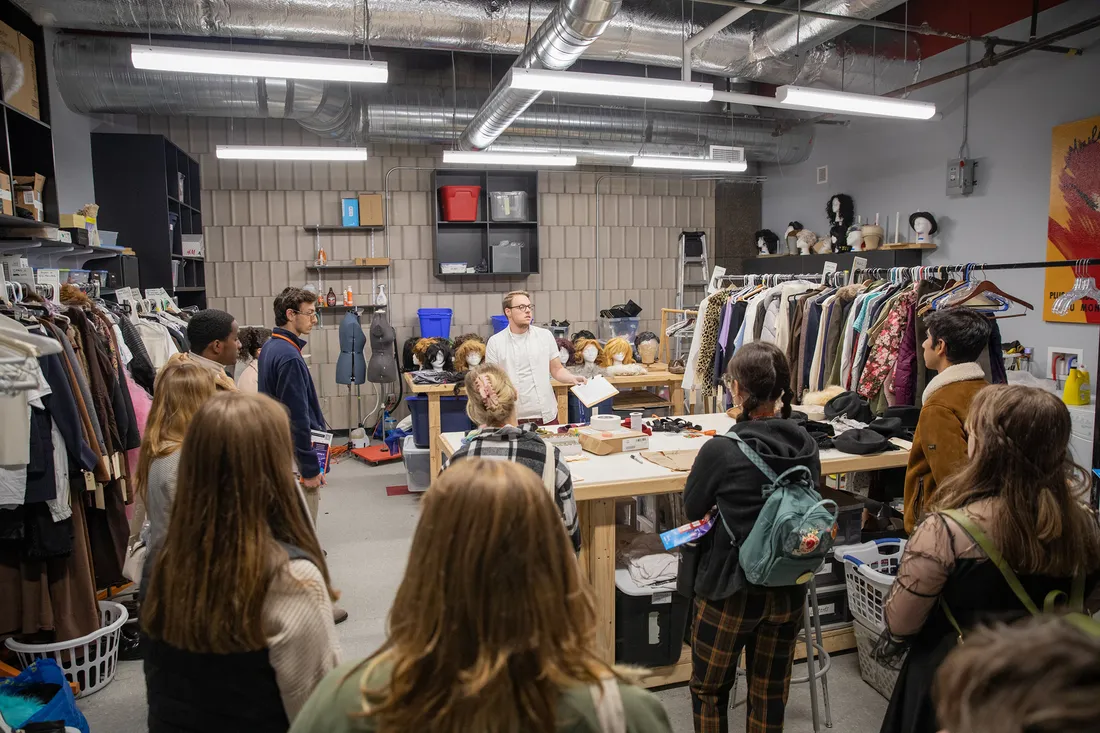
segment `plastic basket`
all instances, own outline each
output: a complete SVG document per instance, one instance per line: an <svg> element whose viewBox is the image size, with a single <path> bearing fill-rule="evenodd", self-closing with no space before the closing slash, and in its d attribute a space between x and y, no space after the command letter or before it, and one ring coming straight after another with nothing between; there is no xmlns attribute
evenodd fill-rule
<svg viewBox="0 0 1100 733"><path fill-rule="evenodd" d="M906 542L901 539L888 538L834 549L834 555L845 562L845 580L849 601L849 606L854 618L876 633L885 630L884 603L896 576L897 570Z"/></svg>
<svg viewBox="0 0 1100 733"><path fill-rule="evenodd" d="M417 310L422 338L449 338L452 315L452 308L421 308Z"/></svg>
<svg viewBox="0 0 1100 733"><path fill-rule="evenodd" d="M857 648L858 662L861 678L884 697L890 699L900 673L900 664L898 669L892 669L874 658L874 650L879 638L879 634L873 631L857 620L853 625Z"/></svg>
<svg viewBox="0 0 1100 733"><path fill-rule="evenodd" d="M480 186L462 186L453 185L440 187L440 192L443 221L476 221L478 217L478 206L481 188Z"/></svg>
<svg viewBox="0 0 1100 733"><path fill-rule="evenodd" d="M504 315L492 315L491 320L494 331L494 334L499 332L508 327L508 317Z"/></svg>
<svg viewBox="0 0 1100 733"><path fill-rule="evenodd" d="M80 698L98 691L110 683L116 673L121 629L129 617L126 608L121 604L110 601L98 601L102 627L97 631L74 640L45 644L21 643L9 638L5 642L6 646L17 654L21 666L25 668L38 659L54 659L60 667L68 680L77 684L80 690L76 697Z"/></svg>

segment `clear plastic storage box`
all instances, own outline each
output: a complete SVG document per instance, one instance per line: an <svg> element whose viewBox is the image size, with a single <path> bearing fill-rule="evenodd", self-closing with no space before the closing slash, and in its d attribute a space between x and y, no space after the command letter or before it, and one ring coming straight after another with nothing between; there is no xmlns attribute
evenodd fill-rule
<svg viewBox="0 0 1100 733"><path fill-rule="evenodd" d="M523 253L524 245L520 242L511 242L505 241L491 246L491 272L496 273L518 273L523 271Z"/></svg>
<svg viewBox="0 0 1100 733"><path fill-rule="evenodd" d="M491 220L496 221L528 221L528 194L524 191L500 191L490 193Z"/></svg>
<svg viewBox="0 0 1100 733"><path fill-rule="evenodd" d="M605 340L615 337L622 337L627 339L632 345L639 327L640 319L637 317L610 318L600 317L600 337Z"/></svg>

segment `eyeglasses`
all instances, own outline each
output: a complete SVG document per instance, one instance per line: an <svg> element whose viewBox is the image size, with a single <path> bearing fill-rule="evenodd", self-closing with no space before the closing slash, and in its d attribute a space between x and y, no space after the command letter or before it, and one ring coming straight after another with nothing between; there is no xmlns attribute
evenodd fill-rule
<svg viewBox="0 0 1100 733"><path fill-rule="evenodd" d="M524 304L520 305L511 306L510 309L516 309L520 310L524 312L533 312L533 304Z"/></svg>
<svg viewBox="0 0 1100 733"><path fill-rule="evenodd" d="M313 320L317 320L318 316L316 311L308 312L304 312L295 310L294 312L299 315L304 316Z"/></svg>

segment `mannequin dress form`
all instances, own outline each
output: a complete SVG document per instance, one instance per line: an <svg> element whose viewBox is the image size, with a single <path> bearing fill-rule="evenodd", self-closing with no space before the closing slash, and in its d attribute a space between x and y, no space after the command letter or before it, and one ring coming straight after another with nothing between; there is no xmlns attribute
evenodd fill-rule
<svg viewBox="0 0 1100 733"><path fill-rule="evenodd" d="M395 331L388 321L387 315L384 310L376 310L372 317L370 329L371 355L367 368L367 380L373 383L392 383L397 381L398 373L394 346L396 339Z"/></svg>
<svg viewBox="0 0 1100 733"><path fill-rule="evenodd" d="M350 427L358 427L361 411L351 412L353 395L361 397L361 386L366 380L366 361L364 355L366 337L359 320L358 309L349 309L339 327L340 352L336 367L336 383L348 386L349 417L355 414Z"/></svg>

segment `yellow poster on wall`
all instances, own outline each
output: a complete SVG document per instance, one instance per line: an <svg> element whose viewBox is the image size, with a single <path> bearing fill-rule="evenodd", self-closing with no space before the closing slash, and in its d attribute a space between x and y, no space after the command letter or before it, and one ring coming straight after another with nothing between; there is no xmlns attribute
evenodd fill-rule
<svg viewBox="0 0 1100 733"><path fill-rule="evenodd" d="M1047 261L1063 261L1100 257L1100 116L1053 128L1050 194L1047 245ZM1053 268L1046 270L1044 307L1044 320L1067 323L1100 323L1100 305L1090 298L1076 302L1065 316L1056 315L1052 309L1055 300L1072 287L1075 279L1074 268ZM1100 267L1092 267L1087 273L1100 281Z"/></svg>

